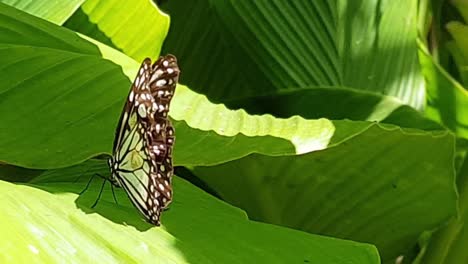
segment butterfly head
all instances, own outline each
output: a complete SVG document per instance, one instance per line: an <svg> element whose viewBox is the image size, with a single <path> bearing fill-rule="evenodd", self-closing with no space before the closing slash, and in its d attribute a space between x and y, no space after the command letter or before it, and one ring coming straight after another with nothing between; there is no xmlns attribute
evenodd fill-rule
<svg viewBox="0 0 468 264"><path fill-rule="evenodd" d="M116 162L114 162L114 157L112 156L107 160L109 168L111 173L111 177L109 178L110 182L116 186L120 186L119 185L117 181L115 176L116 172L117 166Z"/></svg>
<svg viewBox="0 0 468 264"><path fill-rule="evenodd" d="M108 163L108 165L112 173L114 170L114 163L112 155L107 161Z"/></svg>

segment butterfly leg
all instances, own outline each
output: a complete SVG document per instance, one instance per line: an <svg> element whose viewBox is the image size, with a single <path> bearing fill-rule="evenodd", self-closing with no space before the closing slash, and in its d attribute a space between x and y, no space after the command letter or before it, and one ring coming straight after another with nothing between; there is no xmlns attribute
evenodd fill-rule
<svg viewBox="0 0 468 264"><path fill-rule="evenodd" d="M92 174L94 175L90 177L90 179L85 187L79 194L80 195L82 195L89 187L92 181L96 175L99 175L97 174Z"/></svg>
<svg viewBox="0 0 468 264"><path fill-rule="evenodd" d="M97 204L100 199L101 198L104 187L107 180L104 180L102 186L101 184L101 188L97 199L91 207L92 208L94 208ZM97 174L100 176L102 175Z"/></svg>
<svg viewBox="0 0 468 264"><path fill-rule="evenodd" d="M119 205L119 204L115 195L114 189L114 185L112 184L111 183L111 188L113 196L113 198L116 204Z"/></svg>

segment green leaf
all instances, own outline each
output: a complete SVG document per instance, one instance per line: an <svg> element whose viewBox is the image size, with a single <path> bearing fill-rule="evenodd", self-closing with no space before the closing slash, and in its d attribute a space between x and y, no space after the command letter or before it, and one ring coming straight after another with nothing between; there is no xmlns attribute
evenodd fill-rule
<svg viewBox="0 0 468 264"><path fill-rule="evenodd" d="M354 122L346 120L334 121L325 119L307 120L297 116L286 119L275 118L269 115L256 116L246 114L244 110L228 110L223 105L210 103L206 97L193 92L183 86L178 86L171 108L170 116L179 121L175 123L177 134L176 146L174 151L176 163L183 166L208 165L213 165L243 157L252 153L261 153L269 155L288 155L313 151L336 145L358 134L373 124L367 122Z"/></svg>
<svg viewBox="0 0 468 264"><path fill-rule="evenodd" d="M49 21L56 24L60 25L64 23L80 6L85 0L76 0L58 1L36 0L0 0L1 3L7 4L30 14L41 18Z"/></svg>
<svg viewBox="0 0 468 264"><path fill-rule="evenodd" d="M403 254L416 243L421 232L434 229L456 214L457 206L457 197L453 164L454 152L454 137L449 133L433 133L415 130L403 130L392 126L373 125L359 135L331 148L325 150L294 156L273 157L259 154L253 154L244 158L212 167L196 167L193 172L199 177L224 200L245 210L251 219L285 226L318 234L322 234L375 244L379 250L383 261L390 261Z"/></svg>
<svg viewBox="0 0 468 264"><path fill-rule="evenodd" d="M444 125L453 131L458 136L468 138L468 92L455 80L439 65L435 62L433 60L426 50L421 45L420 54L420 59L423 71L427 81L427 106L425 110L427 117L428 117Z"/></svg>
<svg viewBox="0 0 468 264"><path fill-rule="evenodd" d="M468 261L468 255L466 250L465 250L468 245L468 230L465 225L467 223L468 215L468 160L466 159L457 176L457 182L459 193L459 215L451 220L448 224L432 235L430 242L427 247L421 263L427 264L450 263L464 263Z"/></svg>
<svg viewBox="0 0 468 264"><path fill-rule="evenodd" d="M256 96L239 100L230 100L226 105L242 105L245 110L252 114L260 114L265 111L277 117L285 118L296 114L308 119L314 119L325 118L333 120L349 119L356 120L377 121L390 124L394 124L402 127L415 128L426 130L440 130L444 128L439 124L425 117L419 112L391 96L384 96L353 89L333 88L315 88L311 87L292 91L279 92L272 95Z"/></svg>
<svg viewBox="0 0 468 264"><path fill-rule="evenodd" d="M163 227L155 227L145 222L130 203L123 190L119 189L115 191L119 205L114 204L110 189L104 189L104 194L95 209L89 208L97 196L102 182L96 178L83 196L76 195L83 190L88 180L88 176L95 172L105 173L107 169L103 162L89 162L83 165L54 171L47 171L27 185L8 183L0 180L0 204L2 211L0 222L2 237L0 241L0 262L27 262L33 260L41 262L61 262L65 259L77 262L95 262L99 263L124 262L153 263L158 260L167 263L244 263L248 262L287 263L337 263L374 264L380 263L378 254L374 246L354 242L308 234L298 231L248 220L242 211L212 197L190 184L176 177L173 182L177 193L169 211L163 213Z"/></svg>
<svg viewBox="0 0 468 264"><path fill-rule="evenodd" d="M180 80L191 88L202 92L215 101L222 101L262 95L271 95L277 92L314 87L319 88L352 88L396 97L418 109L424 106L424 86L417 59L417 25L416 21L417 1L325 1L296 1L292 4L286 1L213 1L191 2L171 0L161 6L172 16L171 29L163 48L163 53L177 53L183 73Z"/></svg>
<svg viewBox="0 0 468 264"><path fill-rule="evenodd" d="M453 21L446 25L447 29L450 33L454 41L448 43L448 48L451 53L453 58L457 65L458 71L463 83L468 87L468 26L461 23Z"/></svg>
<svg viewBox="0 0 468 264"><path fill-rule="evenodd" d="M108 1L96 0L87 0L81 7L65 24L66 27L94 38L95 39L120 50L137 61L143 61L146 57L155 58L159 56L163 40L164 40L169 29L169 17L158 9L151 0L134 0L126 1L112 0Z"/></svg>
<svg viewBox="0 0 468 264"><path fill-rule="evenodd" d="M468 3L464 0L452 0L450 3L454 5L458 10L463 17L466 23L468 23Z"/></svg>

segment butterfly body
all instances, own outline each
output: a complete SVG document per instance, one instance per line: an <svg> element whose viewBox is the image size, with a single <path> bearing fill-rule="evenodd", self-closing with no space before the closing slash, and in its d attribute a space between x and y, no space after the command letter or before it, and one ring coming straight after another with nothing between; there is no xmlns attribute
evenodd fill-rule
<svg viewBox="0 0 468 264"><path fill-rule="evenodd" d="M168 55L160 58L152 64L150 58L144 60L133 83L121 115L114 142L113 155L108 161L111 172L110 180L112 184L123 188L136 208L143 214L148 222L159 226L161 212L172 202L172 188L171 181L173 173L172 158L172 148L175 140L173 127L168 117L169 106L178 80L179 70L175 56Z"/></svg>

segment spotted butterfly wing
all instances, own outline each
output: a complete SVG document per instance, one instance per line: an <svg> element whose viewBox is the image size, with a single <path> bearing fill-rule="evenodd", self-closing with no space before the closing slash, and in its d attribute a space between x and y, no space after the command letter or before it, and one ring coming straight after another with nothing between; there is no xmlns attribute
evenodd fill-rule
<svg viewBox="0 0 468 264"><path fill-rule="evenodd" d="M113 184L123 188L136 208L144 215L148 222L160 226L160 217L162 210L168 206L172 199L172 189L171 181L173 173L172 160L172 149L174 141L174 129L168 117L169 106L178 80L179 70L175 56L167 55L158 59L153 65L148 58L144 60L133 83L119 121L114 142L113 155L109 160L109 164L112 174L110 179Z"/></svg>

